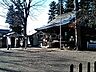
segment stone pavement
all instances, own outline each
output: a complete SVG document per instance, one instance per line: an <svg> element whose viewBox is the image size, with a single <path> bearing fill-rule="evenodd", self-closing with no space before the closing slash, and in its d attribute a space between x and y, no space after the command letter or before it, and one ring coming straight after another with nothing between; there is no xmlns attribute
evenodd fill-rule
<svg viewBox="0 0 96 72"><path fill-rule="evenodd" d="M91 62L91 68L92 66L93 68L93 64L96 59L96 52L88 51L75 51L65 50L61 50L57 48L52 48L48 49L44 48L27 48L26 50L21 48L17 49L19 48L13 48L10 50L2 49L1 47L0 52L0 72L69 72L69 68L70 64L74 64L75 66L74 72L79 72L77 71L78 69L78 65L80 62L83 63L83 69L84 67L83 71L86 72L87 72L86 69L87 62ZM93 72L93 71L92 67L91 70Z"/></svg>

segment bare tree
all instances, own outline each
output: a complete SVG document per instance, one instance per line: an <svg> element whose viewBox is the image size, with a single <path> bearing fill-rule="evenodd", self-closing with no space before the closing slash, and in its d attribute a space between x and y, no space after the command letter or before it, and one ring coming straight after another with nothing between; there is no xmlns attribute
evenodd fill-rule
<svg viewBox="0 0 96 72"><path fill-rule="evenodd" d="M24 30L23 35L24 33L25 43L25 49L27 46L27 32L26 34L27 23L28 17L31 13L30 12L35 9L39 10L38 9L47 1L45 0L2 0L2 2L0 2L0 5L1 3L2 7L7 8L11 5L14 5L18 11L19 10L22 14L23 12L23 15L21 15L23 23Z"/></svg>

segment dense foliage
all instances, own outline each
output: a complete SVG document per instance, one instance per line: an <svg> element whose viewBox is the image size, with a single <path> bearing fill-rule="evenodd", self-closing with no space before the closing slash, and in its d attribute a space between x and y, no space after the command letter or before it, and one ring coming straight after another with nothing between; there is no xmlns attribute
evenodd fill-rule
<svg viewBox="0 0 96 72"><path fill-rule="evenodd" d="M49 17L48 22L53 21L51 20L55 19L56 16L69 12L73 11L74 9L74 0L58 0L58 3L57 3L54 1L53 1L49 4L50 8L49 13Z"/></svg>
<svg viewBox="0 0 96 72"><path fill-rule="evenodd" d="M48 12L49 17L48 21L49 20L48 22L53 21L51 20L55 19L56 13L56 3L57 2L53 1L49 4L50 8L49 13Z"/></svg>
<svg viewBox="0 0 96 72"><path fill-rule="evenodd" d="M78 11L77 15L77 19L79 16L80 20L81 25L92 28L96 27L96 15L95 17L96 11L96 4L95 0L81 0L80 3L80 7L79 5L80 11Z"/></svg>
<svg viewBox="0 0 96 72"><path fill-rule="evenodd" d="M74 11L76 12L76 19L79 19L79 22L77 23L81 23L78 25L94 28L92 27L96 27L96 0L58 0L58 1L57 5L55 1L55 5L51 6L53 5L50 5L50 8L49 13L50 11L49 18L51 22L53 19L55 19L56 16L62 14ZM53 6L54 9L54 14L52 11L53 9L51 9ZM54 2L49 3L52 4ZM51 20L50 18L51 16Z"/></svg>
<svg viewBox="0 0 96 72"><path fill-rule="evenodd" d="M9 6L9 7L6 19L6 23L9 23L11 29L15 32L19 34L23 33L22 32L22 28L23 22L21 16L22 13L19 12L19 10L15 9L13 5Z"/></svg>
<svg viewBox="0 0 96 72"><path fill-rule="evenodd" d="M70 12L74 10L74 0L67 0L66 4L66 8L65 12L68 13L66 12Z"/></svg>

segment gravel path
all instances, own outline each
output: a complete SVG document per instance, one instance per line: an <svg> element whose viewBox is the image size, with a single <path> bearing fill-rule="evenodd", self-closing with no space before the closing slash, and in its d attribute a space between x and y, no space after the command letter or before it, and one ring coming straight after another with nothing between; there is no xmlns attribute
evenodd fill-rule
<svg viewBox="0 0 96 72"><path fill-rule="evenodd" d="M91 72L95 71L93 69L93 64L96 59L96 52L94 51L95 52L91 51L74 51L66 50L52 49L48 49L44 48L46 49L42 48L43 49L37 48L30 48L26 50L22 49L15 49L9 50L1 49L0 52L0 72L69 72L69 70L70 64L74 64L74 72L78 72L78 67L79 63L82 63L83 65L83 72L87 72L87 62L91 62Z"/></svg>

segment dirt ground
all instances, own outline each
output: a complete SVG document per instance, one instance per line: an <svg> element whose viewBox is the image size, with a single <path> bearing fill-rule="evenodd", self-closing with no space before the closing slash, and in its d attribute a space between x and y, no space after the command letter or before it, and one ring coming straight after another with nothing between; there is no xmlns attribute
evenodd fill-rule
<svg viewBox="0 0 96 72"><path fill-rule="evenodd" d="M25 50L23 49L14 49L8 50L4 49L0 49L0 72L71 72L69 71L70 67L70 64L74 64L75 65L74 68L74 72L78 72L78 67L79 63L83 63L83 72L87 72L87 62L91 62L91 72L93 72L94 71L93 66L95 64L93 64L96 59L96 52L94 51L77 51L65 50L61 50L57 48L51 49L41 48L43 49L39 48L29 48Z"/></svg>

